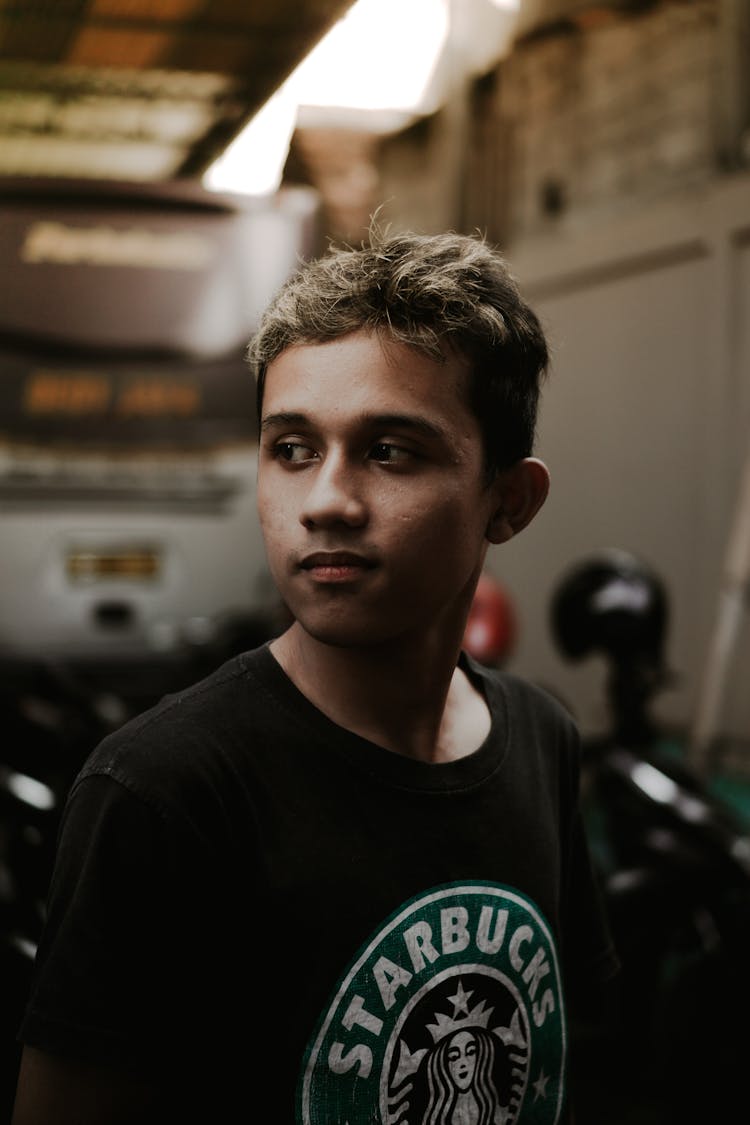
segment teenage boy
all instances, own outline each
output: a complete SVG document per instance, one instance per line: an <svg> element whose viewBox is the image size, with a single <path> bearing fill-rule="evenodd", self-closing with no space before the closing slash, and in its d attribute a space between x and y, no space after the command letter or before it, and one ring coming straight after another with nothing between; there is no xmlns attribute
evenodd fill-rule
<svg viewBox="0 0 750 1125"><path fill-rule="evenodd" d="M150 1120L327 1125L476 1125L567 1122L568 1024L576 1000L617 968L592 880L577 802L578 741L569 716L548 695L506 673L491 674L460 652L465 623L489 545L508 541L533 519L547 496L548 469L531 455L539 388L548 360L544 335L498 254L477 237L375 236L367 247L332 251L291 278L267 311L249 353L257 378L260 420L258 506L270 567L293 623L284 633L127 724L95 749L72 788L63 822L44 938L21 1036L25 1044L13 1125L99 1125Z"/></svg>

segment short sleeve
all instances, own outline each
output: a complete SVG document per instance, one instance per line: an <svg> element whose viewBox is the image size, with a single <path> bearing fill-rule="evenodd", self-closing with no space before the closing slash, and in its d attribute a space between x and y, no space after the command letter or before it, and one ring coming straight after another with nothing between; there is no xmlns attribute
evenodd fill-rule
<svg viewBox="0 0 750 1125"><path fill-rule="evenodd" d="M185 973L199 943L199 927L191 924L190 888L185 869L192 867L197 893L201 875L191 860L190 842L165 813L147 803L118 781L102 774L82 778L71 791L61 823L56 860L49 890L45 928L36 957L28 1005L18 1036L23 1042L44 1049L104 1063L126 1063L148 1068L163 1054L164 1044L174 1044L184 1013Z"/></svg>

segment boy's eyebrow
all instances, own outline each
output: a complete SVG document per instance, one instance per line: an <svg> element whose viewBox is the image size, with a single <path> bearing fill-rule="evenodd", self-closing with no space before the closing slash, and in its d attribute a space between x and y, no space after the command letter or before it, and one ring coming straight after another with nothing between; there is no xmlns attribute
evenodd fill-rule
<svg viewBox="0 0 750 1125"><path fill-rule="evenodd" d="M300 412L280 412L267 415L262 419L260 429L263 431L280 426L290 426L307 424L309 420L307 416Z"/></svg>
<svg viewBox="0 0 750 1125"><path fill-rule="evenodd" d="M387 429L391 427L416 431L432 438L445 439L445 431L433 421L421 415L394 413L367 415L362 416L362 424L370 428ZM307 415L301 412L282 412L265 415L261 423L261 431L280 427L309 425L311 421Z"/></svg>
<svg viewBox="0 0 750 1125"><path fill-rule="evenodd" d="M381 429L387 429L392 427L400 429L414 430L427 436L441 439L445 437L445 431L436 423L421 415L391 413L389 414L380 414L367 419L368 424Z"/></svg>

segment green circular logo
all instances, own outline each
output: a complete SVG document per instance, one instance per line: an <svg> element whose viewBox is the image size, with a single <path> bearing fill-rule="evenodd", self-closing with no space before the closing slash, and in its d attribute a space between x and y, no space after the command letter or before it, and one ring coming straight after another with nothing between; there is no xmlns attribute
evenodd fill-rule
<svg viewBox="0 0 750 1125"><path fill-rule="evenodd" d="M566 1041L564 1011L556 949L545 920L532 902L501 884L463 883L432 889L399 909L367 943L344 975L308 1047L298 1088L297 1125L531 1125L555 1125L563 1104Z"/></svg>

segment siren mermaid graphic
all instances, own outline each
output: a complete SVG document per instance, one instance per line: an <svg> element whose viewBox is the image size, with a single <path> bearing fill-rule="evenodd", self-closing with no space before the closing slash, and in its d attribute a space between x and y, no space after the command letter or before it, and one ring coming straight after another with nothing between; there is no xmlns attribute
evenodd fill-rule
<svg viewBox="0 0 750 1125"><path fill-rule="evenodd" d="M452 1007L452 1016L438 1011L433 1022L420 1026L422 1003L415 1006L398 1034L399 1062L389 1082L388 1106L382 1116L386 1122L418 1121L423 1125L513 1125L527 1080L528 1038L521 1025L522 1012L511 992L501 981L491 981L479 972L471 981L485 991L493 983L496 997L506 991L511 1018L508 1026L498 1026L493 1019L494 1010L483 998L472 1006L470 1002L477 989L465 990L463 974L456 983L453 973L429 989L426 998L430 1005L455 987L455 993L446 997ZM417 1035L429 1035L432 1045L411 1052L405 1038Z"/></svg>

